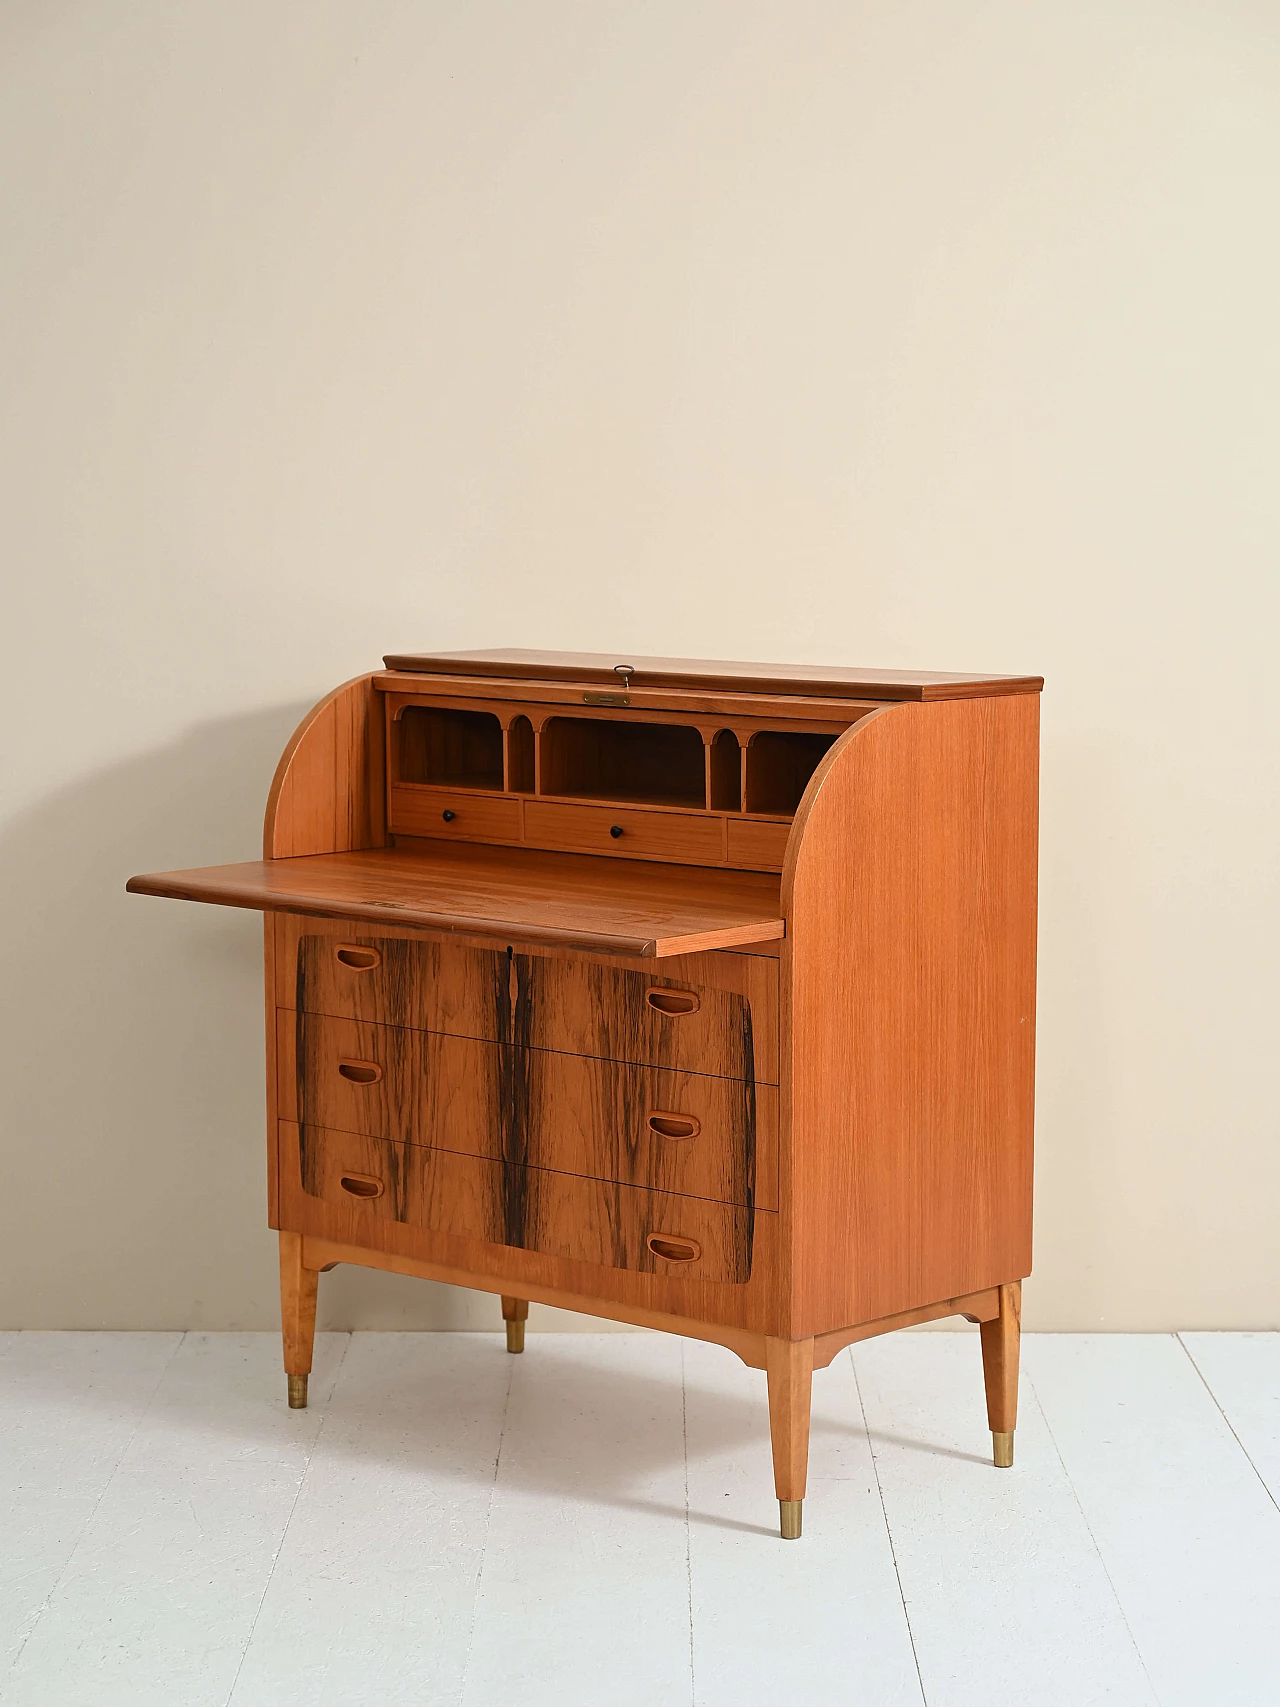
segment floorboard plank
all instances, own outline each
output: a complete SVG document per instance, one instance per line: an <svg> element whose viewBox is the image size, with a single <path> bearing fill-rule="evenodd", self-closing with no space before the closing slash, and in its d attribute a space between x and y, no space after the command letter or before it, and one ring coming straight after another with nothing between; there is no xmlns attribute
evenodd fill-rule
<svg viewBox="0 0 1280 1707"><path fill-rule="evenodd" d="M183 1336L179 1333L28 1333L4 1335L3 1379L0 1383L0 1534L6 1538L0 1553L0 1679L7 1673L31 1635Z"/></svg>
<svg viewBox="0 0 1280 1707"><path fill-rule="evenodd" d="M1025 1364L1163 1707L1261 1707L1280 1698L1280 1515L1182 1346L1173 1336L1029 1336Z"/></svg>
<svg viewBox="0 0 1280 1707"><path fill-rule="evenodd" d="M902 1333L852 1348L927 1703L932 1707L1079 1707L1105 1702L1111 1707L1153 1707L1154 1695L1102 1562L1030 1387L1023 1381L1013 1470L994 1468L985 1411L979 1341L975 1333Z"/></svg>
<svg viewBox="0 0 1280 1707"><path fill-rule="evenodd" d="M511 1365L500 1333L356 1333L325 1411L325 1422L231 1699L233 1707L362 1707L385 1702L457 1702L472 1624Z"/></svg>
<svg viewBox="0 0 1280 1707"><path fill-rule="evenodd" d="M524 1707L689 1707L691 1692L680 1342L667 1335L531 1335L526 1352L512 1361L513 1377L463 1701L470 1707L517 1702Z"/></svg>
<svg viewBox="0 0 1280 1707"><path fill-rule="evenodd" d="M844 1356L814 1376L810 1462L803 1535L797 1543L780 1539L773 1486L765 1378L719 1346L684 1341L695 1691L696 1707L744 1707L744 1703L792 1701L807 1707L846 1707L854 1700L879 1707L920 1707L922 1696L851 1365Z"/></svg>
<svg viewBox="0 0 1280 1707"><path fill-rule="evenodd" d="M1280 1333L1194 1333L1178 1336L1274 1501L1280 1506Z"/></svg>
<svg viewBox="0 0 1280 1707"><path fill-rule="evenodd" d="M75 1547L60 1581L5 1684L6 1707L224 1707L321 1422L325 1395L345 1345L345 1336L318 1336L312 1410L293 1412L286 1407L278 1337L273 1335L187 1334L174 1354Z"/></svg>

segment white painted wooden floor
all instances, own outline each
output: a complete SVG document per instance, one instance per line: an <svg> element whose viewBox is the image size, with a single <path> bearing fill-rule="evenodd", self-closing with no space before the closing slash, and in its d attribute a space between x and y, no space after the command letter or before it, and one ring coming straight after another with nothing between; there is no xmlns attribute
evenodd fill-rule
<svg viewBox="0 0 1280 1707"><path fill-rule="evenodd" d="M1278 1707L1280 1687L1280 1335L1028 1337L1015 1470L991 1468L976 1334L911 1334L864 1344L815 1377L812 1463L802 1542L777 1538L763 1378L720 1349L655 1335L531 1335L524 1356L508 1357L499 1334L322 1335L308 1412L287 1411L277 1338L266 1335L0 1335L0 1701L10 1707L363 1707L386 1703L583 1707L826 1707L1057 1707Z"/></svg>

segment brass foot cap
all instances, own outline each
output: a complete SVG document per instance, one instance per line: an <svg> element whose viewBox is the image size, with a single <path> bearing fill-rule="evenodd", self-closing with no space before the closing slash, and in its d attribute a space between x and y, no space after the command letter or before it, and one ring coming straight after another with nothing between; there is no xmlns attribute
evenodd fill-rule
<svg viewBox="0 0 1280 1707"><path fill-rule="evenodd" d="M290 1408L299 1409L306 1408L308 1400L308 1376L304 1374L298 1375L291 1374L287 1376L288 1386L288 1403Z"/></svg>
<svg viewBox="0 0 1280 1707"><path fill-rule="evenodd" d="M1011 1430L1006 1432L992 1431L994 1465L1000 1468L1012 1467L1014 1459L1014 1432Z"/></svg>
<svg viewBox="0 0 1280 1707"><path fill-rule="evenodd" d="M508 1320L505 1325L507 1349L508 1353L522 1353L525 1347L525 1330L526 1324L524 1320Z"/></svg>
<svg viewBox="0 0 1280 1707"><path fill-rule="evenodd" d="M800 1539L802 1531L802 1522L803 1500L779 1500L780 1516L780 1531L782 1539Z"/></svg>

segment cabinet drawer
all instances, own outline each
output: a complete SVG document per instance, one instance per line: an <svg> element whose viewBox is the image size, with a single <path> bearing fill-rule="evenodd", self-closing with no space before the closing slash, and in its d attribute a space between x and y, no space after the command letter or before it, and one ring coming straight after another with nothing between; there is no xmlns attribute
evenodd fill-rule
<svg viewBox="0 0 1280 1707"><path fill-rule="evenodd" d="M777 1207L777 1090L771 1086L341 1019L278 1011L279 1116L306 1124L470 1154L728 1203Z"/></svg>
<svg viewBox="0 0 1280 1707"><path fill-rule="evenodd" d="M525 841L530 845L559 850L691 863L722 864L724 860L723 820L705 814L636 810L621 806L598 806L531 800L525 803Z"/></svg>
<svg viewBox="0 0 1280 1707"><path fill-rule="evenodd" d="M520 802L516 799L393 783L388 797L388 827L394 833L423 837L474 841L519 842L521 833Z"/></svg>
<svg viewBox="0 0 1280 1707"><path fill-rule="evenodd" d="M751 1275L754 1216L750 1209L572 1176L558 1172L313 1127L290 1128L282 1122L282 1133L296 1134L296 1177L286 1162L285 1199L293 1188L344 1211L344 1238L353 1244L370 1243L369 1223L379 1220L617 1269L743 1284Z"/></svg>
<svg viewBox="0 0 1280 1707"><path fill-rule="evenodd" d="M772 998L763 1002L764 1036L757 1042L753 1004L738 991L576 957L558 958L387 936L307 932L297 937L294 986L283 983L281 1005L312 1012L737 1079L777 1082L776 962L737 955L733 976L744 983L752 980Z"/></svg>
<svg viewBox="0 0 1280 1707"><path fill-rule="evenodd" d="M792 824L729 818L727 822L727 840L728 864L733 867L780 871L784 862L786 848Z"/></svg>

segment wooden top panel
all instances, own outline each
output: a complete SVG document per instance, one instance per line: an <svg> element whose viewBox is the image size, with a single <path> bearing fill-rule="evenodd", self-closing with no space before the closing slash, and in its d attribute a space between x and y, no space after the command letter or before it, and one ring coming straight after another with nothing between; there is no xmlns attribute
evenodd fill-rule
<svg viewBox="0 0 1280 1707"><path fill-rule="evenodd" d="M618 664L634 666L630 682L637 687L672 687L753 693L819 695L921 701L1039 692L1044 678L944 672L879 670L839 666L757 663L641 656L633 654L564 653L515 648L476 651L386 655L384 662L389 670L442 675L619 684Z"/></svg>
<svg viewBox="0 0 1280 1707"><path fill-rule="evenodd" d="M136 876L126 885L129 892L216 903L256 910L354 920L528 943L567 945L591 951L640 957L666 957L782 938L778 875L650 864L646 862L475 845L421 844L413 851L386 849L307 856Z"/></svg>

